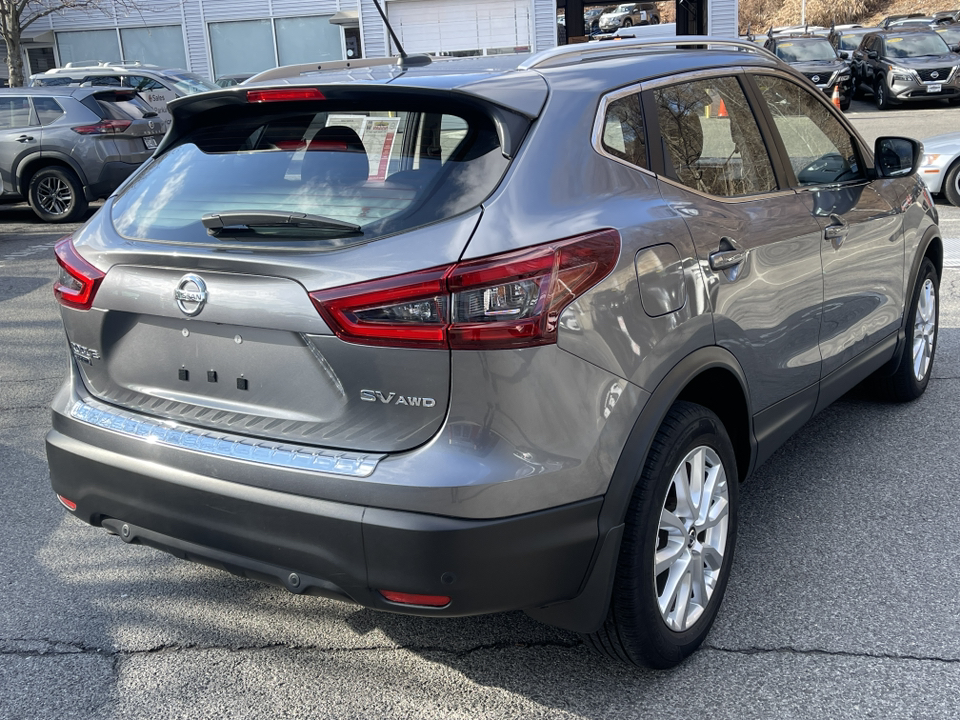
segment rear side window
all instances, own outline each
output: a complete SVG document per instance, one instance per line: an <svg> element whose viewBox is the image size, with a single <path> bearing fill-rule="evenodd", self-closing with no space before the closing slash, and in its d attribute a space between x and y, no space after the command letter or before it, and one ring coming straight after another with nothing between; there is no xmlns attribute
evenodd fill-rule
<svg viewBox="0 0 960 720"><path fill-rule="evenodd" d="M123 87L129 87L141 92L152 90L166 90L165 86L154 79L142 76L125 76L122 80Z"/></svg>
<svg viewBox="0 0 960 720"><path fill-rule="evenodd" d="M64 113L63 109L54 98L44 97L34 97L33 102L40 124L46 126L60 118Z"/></svg>
<svg viewBox="0 0 960 720"><path fill-rule="evenodd" d="M639 95L634 94L613 101L608 106L605 114L601 140L601 144L604 151L632 165L643 168L647 168L647 155Z"/></svg>
<svg viewBox="0 0 960 720"><path fill-rule="evenodd" d="M285 110L254 106L226 109L213 121L178 141L177 145L156 159L116 200L112 217L117 231L126 237L188 243L222 243L224 239L243 236L244 241L270 240L271 246L311 243L319 247L361 242L451 217L478 206L495 188L507 167L492 120L474 109L431 100L402 108L342 106L327 101L323 110ZM212 237L200 220L207 214L270 212L303 213L351 225L356 229L345 234L332 227L297 229L266 226L241 228Z"/></svg>
<svg viewBox="0 0 960 720"><path fill-rule="evenodd" d="M689 188L712 195L730 197L757 194L775 190L777 186L771 161L754 116L738 80L732 77L719 77L674 85L654 90L660 129L666 152L667 173Z"/></svg>
<svg viewBox="0 0 960 720"><path fill-rule="evenodd" d="M38 123L33 118L29 100L26 96L2 96L0 99L0 129L9 129L34 126Z"/></svg>

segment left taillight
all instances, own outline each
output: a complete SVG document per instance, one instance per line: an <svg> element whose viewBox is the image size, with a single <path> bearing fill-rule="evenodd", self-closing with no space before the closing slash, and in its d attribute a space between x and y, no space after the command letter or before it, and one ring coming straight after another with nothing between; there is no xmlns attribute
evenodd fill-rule
<svg viewBox="0 0 960 720"><path fill-rule="evenodd" d="M82 258L77 252L73 244L72 237L68 236L62 239L55 247L56 258L59 266L59 275L54 284L54 293L57 300L64 306L81 310L88 310L92 305L94 297L105 274Z"/></svg>
<svg viewBox="0 0 960 720"><path fill-rule="evenodd" d="M343 341L361 344L403 347L469 349L501 349L541 345L556 342L559 317L564 308L610 273L619 258L620 238L616 230L608 229L495 256L309 294L324 320Z"/></svg>
<svg viewBox="0 0 960 720"><path fill-rule="evenodd" d="M132 120L108 119L94 124L73 127L72 130L78 134L89 135L112 134L119 134L125 132L132 125Z"/></svg>

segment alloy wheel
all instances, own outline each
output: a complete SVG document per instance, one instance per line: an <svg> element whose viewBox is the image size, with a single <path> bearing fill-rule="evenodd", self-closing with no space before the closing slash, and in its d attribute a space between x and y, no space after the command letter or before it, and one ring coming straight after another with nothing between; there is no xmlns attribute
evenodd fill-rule
<svg viewBox="0 0 960 720"><path fill-rule="evenodd" d="M921 381L925 378L930 366L936 337L936 329L937 307L936 290L932 280L928 277L922 286L918 300L914 322L913 349L913 369L916 380Z"/></svg>
<svg viewBox="0 0 960 720"><path fill-rule="evenodd" d="M67 183L58 177L50 176L42 179L37 186L37 201L43 210L53 215L61 215L69 208L73 198L71 189Z"/></svg>
<svg viewBox="0 0 960 720"><path fill-rule="evenodd" d="M693 626L702 615L717 585L722 567L727 541L730 506L729 491L725 469L716 451L707 446L700 446L689 452L676 469L668 487L660 518L654 568L658 607L665 623L673 631L682 632Z"/></svg>

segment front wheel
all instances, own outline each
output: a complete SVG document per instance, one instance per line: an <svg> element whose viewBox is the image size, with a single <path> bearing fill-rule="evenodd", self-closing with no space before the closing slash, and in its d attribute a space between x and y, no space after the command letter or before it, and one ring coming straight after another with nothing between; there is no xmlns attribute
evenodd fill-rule
<svg viewBox="0 0 960 720"><path fill-rule="evenodd" d="M28 189L28 200L33 210L43 221L52 223L71 222L79 220L88 209L88 202L84 194L82 183L76 173L67 167L51 166L41 169L31 178Z"/></svg>
<svg viewBox="0 0 960 720"><path fill-rule="evenodd" d="M625 662L653 668L668 668L678 664L702 644L715 618L725 590L732 562L737 528L738 486L736 461L731 441L719 417L703 406L683 401L672 406L656 435L627 512L624 533L608 617L600 630L585 637L586 642L599 652Z"/></svg>
<svg viewBox="0 0 960 720"><path fill-rule="evenodd" d="M631 27L633 24L632 19L628 18L627 18L623 21L622 26L623 28Z"/></svg>
<svg viewBox="0 0 960 720"><path fill-rule="evenodd" d="M915 400L923 394L929 382L936 350L939 313L939 280L935 266L927 257L921 263L907 312L905 346L897 368L889 377L876 379L874 383L879 395L885 399L900 402Z"/></svg>
<svg viewBox="0 0 960 720"><path fill-rule="evenodd" d="M948 201L955 206L960 207L960 162L955 162L946 175L943 182L942 189L943 194Z"/></svg>
<svg viewBox="0 0 960 720"><path fill-rule="evenodd" d="M874 98L876 106L878 110L888 110L892 105L889 95L889 91L883 78L879 78L876 83L874 91Z"/></svg>

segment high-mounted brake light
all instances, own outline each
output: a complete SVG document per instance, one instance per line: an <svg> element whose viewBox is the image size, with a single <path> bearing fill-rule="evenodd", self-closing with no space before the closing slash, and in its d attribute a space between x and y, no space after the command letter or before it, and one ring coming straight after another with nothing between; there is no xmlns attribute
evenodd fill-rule
<svg viewBox="0 0 960 720"><path fill-rule="evenodd" d="M128 129L132 123L132 120L109 119L90 125L72 127L73 132L84 135L117 134L122 133Z"/></svg>
<svg viewBox="0 0 960 720"><path fill-rule="evenodd" d="M82 310L90 309L97 290L105 274L82 258L77 252L73 244L72 237L68 236L56 244L55 249L56 258L59 266L59 276L54 284L54 295L61 305Z"/></svg>
<svg viewBox="0 0 960 720"><path fill-rule="evenodd" d="M323 93L318 88L285 88L283 89L253 90L247 90L247 102L252 103L275 102L310 100L322 100L326 99Z"/></svg>
<svg viewBox="0 0 960 720"><path fill-rule="evenodd" d="M497 349L534 346L556 342L559 315L574 300L606 277L615 266L621 249L618 231L608 229L509 253L313 293L309 295L326 322L343 341L361 344L401 347L470 349Z"/></svg>

